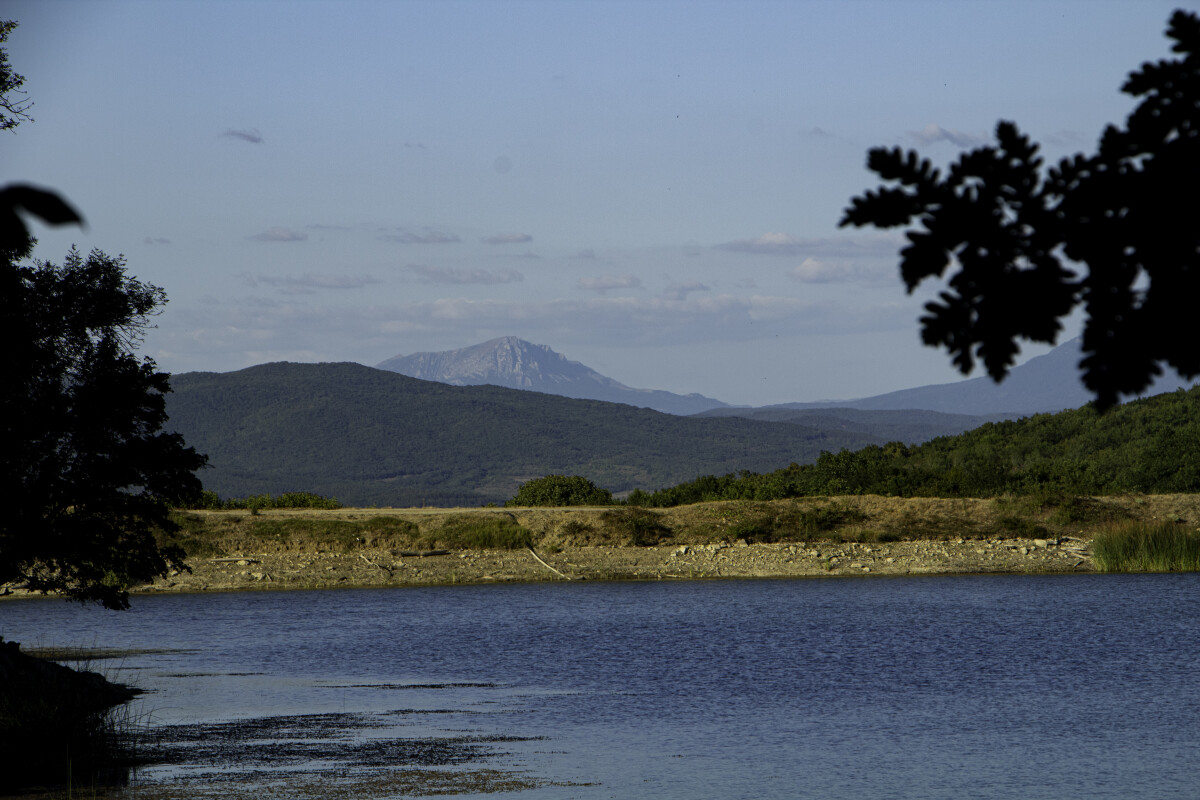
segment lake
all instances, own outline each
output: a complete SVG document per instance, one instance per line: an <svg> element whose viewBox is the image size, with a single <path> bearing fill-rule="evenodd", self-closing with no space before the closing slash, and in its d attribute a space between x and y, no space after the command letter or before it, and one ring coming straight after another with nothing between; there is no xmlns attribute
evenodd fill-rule
<svg viewBox="0 0 1200 800"><path fill-rule="evenodd" d="M493 789L520 798L996 798L1196 798L1200 754L1200 574L1177 575L991 576L630 583L574 583L134 597L132 611L120 614L46 599L0 603L0 635L29 647L59 645L162 651L95 663L118 679L150 690L137 707L148 741L173 763L139 770L134 786L164 782L232 797L229 787L286 786L280 796L401 796L425 780L445 780L451 790Z"/></svg>

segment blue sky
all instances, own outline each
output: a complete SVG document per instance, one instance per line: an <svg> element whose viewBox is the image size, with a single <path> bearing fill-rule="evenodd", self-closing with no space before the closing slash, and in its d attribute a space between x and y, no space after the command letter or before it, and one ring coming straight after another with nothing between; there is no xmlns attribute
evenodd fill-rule
<svg viewBox="0 0 1200 800"><path fill-rule="evenodd" d="M916 318L934 286L908 297L897 274L900 234L836 228L849 198L877 184L863 166L870 146L911 146L940 164L989 139L998 119L1014 120L1054 158L1093 148L1106 122L1122 122L1134 103L1118 91L1128 71L1170 54L1163 32L1172 8L1198 4L1150 0L1001 2L598 2L269 2L86 2L9 0L0 15L20 22L7 44L11 63L26 79L35 117L2 143L5 181L30 181L62 191L88 218L87 231L39 229L38 257L58 262L71 244L126 255L131 274L166 288L170 301L143 348L165 371L232 370L273 360L378 362L394 355L462 347L507 334L544 344L630 386L707 394L727 402L755 404L856 397L958 378L944 353L921 346Z"/></svg>

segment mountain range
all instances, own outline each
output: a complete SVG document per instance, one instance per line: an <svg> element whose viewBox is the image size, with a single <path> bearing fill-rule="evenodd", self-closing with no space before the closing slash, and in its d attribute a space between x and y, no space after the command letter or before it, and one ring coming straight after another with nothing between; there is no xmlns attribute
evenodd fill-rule
<svg viewBox="0 0 1200 800"><path fill-rule="evenodd" d="M1080 380L1078 365L1083 356L1079 338L1073 339L1012 369L1008 377L998 385L988 377L971 378L951 383L921 386L864 398L833 401L787 403L758 407L736 406L698 394L682 395L660 390L632 389L546 347L508 336L457 350L398 355L375 366L412 377L456 385L493 385L576 398L617 402L675 414L749 417L777 421L814 420L818 415L808 413L783 419L785 410L850 409L861 411L932 411L978 418L976 425L995 418L1012 418L1076 408L1090 402L1091 396ZM1190 383L1165 375L1143 394L1151 395L1190 385Z"/></svg>
<svg viewBox="0 0 1200 800"><path fill-rule="evenodd" d="M410 377L460 386L475 385L492 385L521 390L533 391L573 398L615 402L677 415L688 415L726 406L723 402L697 394L680 395L668 391L631 388L578 362L570 360L546 346L531 343L513 336L507 336L456 350L398 355L377 364L376 368L399 373Z"/></svg>
<svg viewBox="0 0 1200 800"><path fill-rule="evenodd" d="M857 431L825 431L799 424L784 425L738 418L711 419L671 415L623 404L570 398L493 386L449 386L352 363L316 364L272 363L227 373L184 373L171 376L172 392L166 396L169 428L210 459L200 476L206 488L226 497L308 490L355 505L477 505L508 500L523 481L549 474L578 474L616 492L673 485L703 474L771 470L792 462L808 463L825 450L857 449L877 440Z"/></svg>
<svg viewBox="0 0 1200 800"><path fill-rule="evenodd" d="M704 475L770 471L792 463L812 463L822 451L838 452L899 441L910 445L961 433L993 421L1083 404L1089 398L1077 384L1078 345L1061 347L1016 369L999 388L985 378L906 390L825 407L802 403L738 409L707 398L628 388L543 347L508 338L445 354L418 354L405 366L461 381L505 378L526 386L522 390L494 385L450 385L356 364L265 364L229 373L182 373L171 378L173 392L167 395L168 427L210 458L201 481L223 497L310 490L355 505L473 505L508 500L523 481L549 474L580 474L615 492L668 487ZM720 404L695 415L683 416L635 406L640 401L672 398ZM529 388L556 386L582 394L585 387L600 387L621 402L565 397ZM969 409L972 413L949 413L947 409Z"/></svg>

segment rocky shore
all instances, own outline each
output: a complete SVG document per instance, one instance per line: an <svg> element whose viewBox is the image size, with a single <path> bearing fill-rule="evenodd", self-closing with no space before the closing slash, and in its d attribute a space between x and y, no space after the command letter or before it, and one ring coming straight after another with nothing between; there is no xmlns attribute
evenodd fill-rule
<svg viewBox="0 0 1200 800"><path fill-rule="evenodd" d="M565 547L556 552L528 550L436 551L431 555L385 550L362 550L350 553L245 553L237 556L188 560L193 572L173 575L137 591L149 593L315 588L336 588L581 580L659 580L1000 573L1072 573L1093 571L1088 540L1068 539L1006 539L860 543L720 543L642 547Z"/></svg>
<svg viewBox="0 0 1200 800"><path fill-rule="evenodd" d="M530 581L838 577L1010 573L1077 573L1094 571L1090 540L1112 525L1131 520L1166 520L1194 527L1200 520L1200 497L1193 495L1131 495L1115 497L1021 497L978 499L900 498L869 496L810 498L773 502L733 501L663 509L557 508L273 510L252 516L243 512L196 512L183 519L188 538L182 539L192 572L171 575L138 592L174 592L459 584ZM453 527L485 526L499 522L528 533L529 548L501 549L455 546L444 532Z"/></svg>
<svg viewBox="0 0 1200 800"><path fill-rule="evenodd" d="M1017 497L978 499L900 498L871 496L823 497L776 501L729 501L660 509L621 507L421 509L293 509L178 512L181 529L165 542L185 548L189 568L132 591L146 593L444 585L542 581L837 577L1010 573L1078 573L1095 571L1090 542L1099 533L1130 521L1166 521L1193 529L1200 526L1200 495L1130 495L1113 497ZM505 548L480 543L476 534L492 531L508 537Z"/></svg>

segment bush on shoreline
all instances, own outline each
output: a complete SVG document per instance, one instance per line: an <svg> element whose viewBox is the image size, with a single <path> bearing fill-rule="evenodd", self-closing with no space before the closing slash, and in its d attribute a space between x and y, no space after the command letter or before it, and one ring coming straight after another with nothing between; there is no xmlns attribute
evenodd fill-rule
<svg viewBox="0 0 1200 800"><path fill-rule="evenodd" d="M518 489L516 495L505 503L505 507L533 507L548 506L552 507L613 505L614 501L611 491L598 487L591 481L581 476L549 475L523 483Z"/></svg>
<svg viewBox="0 0 1200 800"><path fill-rule="evenodd" d="M254 495L243 498L231 498L222 500L217 493L209 490L203 490L195 502L182 506L186 510L250 510L252 514L264 509L291 509L304 508L337 510L344 506L335 498L327 498L311 492L286 492L273 496L269 494Z"/></svg>
<svg viewBox="0 0 1200 800"><path fill-rule="evenodd" d="M423 539L428 545L456 549L520 549L533 547L532 533L511 517L499 515L462 514L448 517L442 526L425 534Z"/></svg>

